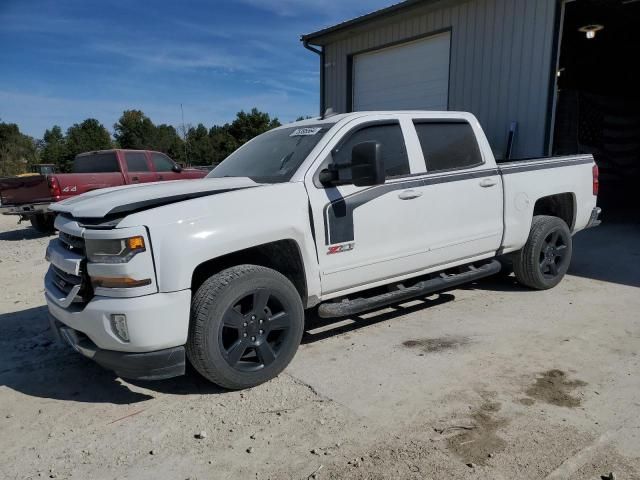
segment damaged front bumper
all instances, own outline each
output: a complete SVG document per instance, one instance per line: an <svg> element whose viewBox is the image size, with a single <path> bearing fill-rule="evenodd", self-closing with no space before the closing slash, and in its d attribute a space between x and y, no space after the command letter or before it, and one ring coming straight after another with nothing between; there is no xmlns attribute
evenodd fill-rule
<svg viewBox="0 0 640 480"><path fill-rule="evenodd" d="M181 346L148 352L126 352L101 349L83 333L67 326L57 320L53 315L49 315L51 329L58 340L64 341L80 354L96 362L104 368L114 371L117 375L123 378L137 380L159 380L184 375L186 362L185 347Z"/></svg>

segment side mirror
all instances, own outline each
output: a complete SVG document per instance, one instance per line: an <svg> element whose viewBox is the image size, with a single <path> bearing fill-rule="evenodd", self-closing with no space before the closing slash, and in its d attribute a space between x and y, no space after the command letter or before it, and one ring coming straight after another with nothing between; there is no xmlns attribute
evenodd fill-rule
<svg viewBox="0 0 640 480"><path fill-rule="evenodd" d="M385 172L384 161L382 155L382 146L379 142L371 141L367 141L355 145L352 149L352 159L351 163L352 177L353 184L356 186L367 186L380 185L385 183Z"/></svg>
<svg viewBox="0 0 640 480"><path fill-rule="evenodd" d="M179 163L174 163L173 168L172 166L172 171L176 173L180 173L183 169L182 165L178 164Z"/></svg>

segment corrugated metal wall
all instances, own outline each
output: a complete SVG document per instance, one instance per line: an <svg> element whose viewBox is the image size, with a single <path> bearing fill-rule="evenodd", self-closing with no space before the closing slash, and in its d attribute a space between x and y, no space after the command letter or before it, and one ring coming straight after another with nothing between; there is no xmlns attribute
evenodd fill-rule
<svg viewBox="0 0 640 480"><path fill-rule="evenodd" d="M509 126L512 121L518 121L518 135L514 149L514 157L540 156L546 153L545 139L555 20L557 0L474 0L460 1L449 0L410 7L385 18L375 19L344 32L335 32L317 40L319 44L325 44L325 105L337 112L344 112L348 108L347 93L349 55L449 28L452 33L449 102L449 109L470 111L476 115L485 129L494 150L504 153Z"/></svg>

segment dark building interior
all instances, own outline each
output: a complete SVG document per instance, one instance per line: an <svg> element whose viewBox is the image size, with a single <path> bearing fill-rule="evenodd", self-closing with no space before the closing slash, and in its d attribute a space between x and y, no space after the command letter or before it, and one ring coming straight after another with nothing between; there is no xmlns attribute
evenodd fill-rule
<svg viewBox="0 0 640 480"><path fill-rule="evenodd" d="M593 153L601 170L601 203L608 217L617 216L626 219L640 219L640 196L637 185L640 180L640 0L578 0L566 3L559 52L558 91L555 120L553 154Z"/></svg>

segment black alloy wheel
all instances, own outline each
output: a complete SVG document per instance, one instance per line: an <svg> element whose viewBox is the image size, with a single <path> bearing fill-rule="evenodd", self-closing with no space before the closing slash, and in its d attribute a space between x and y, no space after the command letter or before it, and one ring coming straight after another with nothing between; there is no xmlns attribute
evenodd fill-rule
<svg viewBox="0 0 640 480"><path fill-rule="evenodd" d="M570 240L566 238L566 234L564 230L560 228L556 228L548 234L543 243L540 253L540 270L544 277L548 279L552 279L556 277L563 268L569 259L567 254L569 250L567 246Z"/></svg>
<svg viewBox="0 0 640 480"><path fill-rule="evenodd" d="M198 288L192 299L191 318L186 348L188 358L197 371L212 382L229 389L240 389L256 386L277 376L290 362L298 349L304 329L304 308L300 293L289 279L275 270L257 265L246 264L232 267L212 275Z"/></svg>
<svg viewBox="0 0 640 480"><path fill-rule="evenodd" d="M571 232L566 222L562 219L554 216L542 215L537 215L533 217L529 236L526 243L522 249L509 255L513 263L513 269L517 280L521 284L534 289L543 290L556 286L563 278L569 268L572 255L572 241Z"/></svg>
<svg viewBox="0 0 640 480"><path fill-rule="evenodd" d="M291 319L277 293L265 288L259 288L238 299L224 314L219 336L219 344L225 359L229 366L240 371L254 371L268 366L276 360L291 331Z"/></svg>

